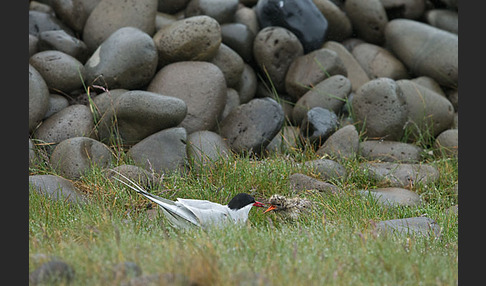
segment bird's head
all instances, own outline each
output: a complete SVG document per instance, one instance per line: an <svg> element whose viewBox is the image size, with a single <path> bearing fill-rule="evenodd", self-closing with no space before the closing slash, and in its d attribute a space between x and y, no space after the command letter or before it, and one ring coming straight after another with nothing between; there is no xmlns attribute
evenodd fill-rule
<svg viewBox="0 0 486 286"><path fill-rule="evenodd" d="M287 200L284 196L276 194L275 194L271 196L269 200L270 206L264 213L274 210L276 211L283 210L287 208Z"/></svg>

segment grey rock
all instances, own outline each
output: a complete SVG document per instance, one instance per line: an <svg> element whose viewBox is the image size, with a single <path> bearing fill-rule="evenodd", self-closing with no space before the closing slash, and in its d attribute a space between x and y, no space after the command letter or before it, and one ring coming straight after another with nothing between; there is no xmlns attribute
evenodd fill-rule
<svg viewBox="0 0 486 286"><path fill-rule="evenodd" d="M335 132L338 128L339 121L337 116L334 112L324 108L318 107L314 107L307 112L300 126L301 134L302 137L307 139L312 144L318 146L322 145L328 138L331 134Z"/></svg>
<svg viewBox="0 0 486 286"><path fill-rule="evenodd" d="M175 127L160 131L149 136L144 139L130 148L127 153L128 157L133 160L134 164L152 172L159 174L177 172L181 172L185 170L187 161L186 146L187 133L185 129L181 127Z"/></svg>
<svg viewBox="0 0 486 286"><path fill-rule="evenodd" d="M29 131L32 132L38 125L41 122L49 108L49 89L42 76L33 66L29 64Z"/></svg>
<svg viewBox="0 0 486 286"><path fill-rule="evenodd" d="M426 76L422 76L418 77L410 79L411 81L415 83L423 86L433 91L442 96L446 97L446 95L444 91L437 82L433 78Z"/></svg>
<svg viewBox="0 0 486 286"><path fill-rule="evenodd" d="M421 147L414 145L406 143L394 141L382 140L367 140L359 143L359 149L360 155L366 159L371 161L378 160L385 162L393 162L412 163L416 163L420 161L425 151Z"/></svg>
<svg viewBox="0 0 486 286"><path fill-rule="evenodd" d="M73 137L60 142L54 149L50 157L50 163L59 174L68 179L79 179L94 166L101 168L109 167L111 165L114 158L111 151L108 146L94 139L86 137Z"/></svg>
<svg viewBox="0 0 486 286"><path fill-rule="evenodd" d="M239 95L240 99L240 103L246 103L254 98L257 88L257 77L255 72L249 64L245 63L240 79L237 84L235 88Z"/></svg>
<svg viewBox="0 0 486 286"><path fill-rule="evenodd" d="M220 135L227 140L232 150L238 153L247 151L260 154L270 142L274 136L278 133L282 126L284 121L284 114L281 106L274 100L270 98L257 98L235 108L221 123Z"/></svg>
<svg viewBox="0 0 486 286"><path fill-rule="evenodd" d="M113 181L113 178L118 178L123 180L124 179L115 172L117 172L123 175L141 186L146 188L150 188L154 186L158 181L157 176L138 166L126 164L124 164L113 168L114 169L106 169L105 171L106 177Z"/></svg>
<svg viewBox="0 0 486 286"><path fill-rule="evenodd" d="M240 5L234 15L234 22L243 24L248 27L251 32L255 35L257 34L260 29L260 28L256 14L254 9L249 8L250 6L249 7L243 6Z"/></svg>
<svg viewBox="0 0 486 286"><path fill-rule="evenodd" d="M63 261L59 260L51 260L51 261L44 263L31 273L29 275L29 285L62 285L71 283L74 279L75 273L74 269L68 264Z"/></svg>
<svg viewBox="0 0 486 286"><path fill-rule="evenodd" d="M337 6L335 2L326 0L313 0L313 2L326 19L328 22L328 29L326 33L326 41L335 41L339 42L344 40L348 38L352 35L353 29L351 22L349 18L344 11Z"/></svg>
<svg viewBox="0 0 486 286"><path fill-rule="evenodd" d="M275 153L284 153L289 151L298 150L301 146L300 128L295 126L283 126L279 132L271 141L266 147L266 151L270 153L274 152Z"/></svg>
<svg viewBox="0 0 486 286"><path fill-rule="evenodd" d="M403 127L406 123L408 111L404 95L402 91L394 80L387 78L379 78L370 81L359 88L354 95L351 103L355 118L358 124L357 128L366 130L366 135L370 138L384 138L387 140L399 140L403 134Z"/></svg>
<svg viewBox="0 0 486 286"><path fill-rule="evenodd" d="M274 26L270 26L259 31L254 40L253 45L253 55L256 62L266 81L270 81L278 92L285 92L285 77L290 65L295 58L303 55L304 54L302 45L298 38L290 31L282 27Z"/></svg>
<svg viewBox="0 0 486 286"><path fill-rule="evenodd" d="M447 9L434 9L428 11L425 15L425 19L427 23L433 26L446 31L456 34L458 34L458 12Z"/></svg>
<svg viewBox="0 0 486 286"><path fill-rule="evenodd" d="M77 38L70 35L63 30L54 30L50 31L45 31L39 34L38 39L38 51L57 50L69 55L73 57L79 61L79 62L84 63L89 58L90 54L87 47L85 43Z"/></svg>
<svg viewBox="0 0 486 286"><path fill-rule="evenodd" d="M244 62L242 58L233 50L224 44L222 43L219 47L217 52L210 62L217 66L223 73L226 83L227 87L235 87L240 79L244 68Z"/></svg>
<svg viewBox="0 0 486 286"><path fill-rule="evenodd" d="M245 62L251 62L253 59L253 45L255 34L251 31L249 27L243 24L239 23L229 23L221 25L222 42L237 53Z"/></svg>
<svg viewBox="0 0 486 286"><path fill-rule="evenodd" d="M202 131L197 131L192 133L187 136L187 154L188 158L195 170L200 171L204 168L210 168L214 166L215 162L222 159L226 159L232 156L231 149L225 140L218 134L211 131L204 130Z"/></svg>
<svg viewBox="0 0 486 286"><path fill-rule="evenodd" d="M451 102L444 97L421 85L416 84L409 80L398 80L396 83L402 92L403 93L407 108L408 119L406 128L409 128L409 140L413 140L427 134L431 135L435 137L441 132L451 127L454 115L454 108Z"/></svg>
<svg viewBox="0 0 486 286"><path fill-rule="evenodd" d="M408 70L403 63L399 60L389 51L377 45L367 43L363 43L355 47L352 51L353 55L366 72L369 78L372 79L383 77L390 78L396 80L409 78Z"/></svg>
<svg viewBox="0 0 486 286"><path fill-rule="evenodd" d="M155 33L155 20L158 2L157 0L128 0L124 1L112 0L102 0L94 8L86 20L83 31L83 39L90 51L94 51L113 33L123 27L130 27L138 29L151 36Z"/></svg>
<svg viewBox="0 0 486 286"><path fill-rule="evenodd" d="M237 10L239 1L237 0L191 0L188 4L185 10L184 14L185 18L201 15L206 15L213 18L221 24L232 22L236 11Z"/></svg>
<svg viewBox="0 0 486 286"><path fill-rule="evenodd" d="M127 261L123 261L125 262L121 262L114 265L113 266L111 270L113 274L113 280L118 281L133 277L137 277L142 275L142 269L135 262Z"/></svg>
<svg viewBox="0 0 486 286"><path fill-rule="evenodd" d="M352 89L354 92L361 86L370 80L366 72L350 51L346 47L340 43L333 41L326 41L322 47L335 51L339 57L342 61L345 68L347 72L347 77L351 83ZM331 1L325 1L330 2Z"/></svg>
<svg viewBox="0 0 486 286"><path fill-rule="evenodd" d="M407 67L411 73L420 76L429 76L435 79L441 86L452 87L457 87L458 83L458 37L457 35L420 22L406 19L394 19L387 24L385 31L385 38L391 50Z"/></svg>
<svg viewBox="0 0 486 286"><path fill-rule="evenodd" d="M423 16L426 9L426 2L422 0L380 0L390 20L397 18L403 18L415 20L419 20Z"/></svg>
<svg viewBox="0 0 486 286"><path fill-rule="evenodd" d="M29 62L41 75L50 89L57 90L61 92L68 93L83 87L83 80L85 77L85 69L82 63L75 58L60 51L50 50L48 51L42 51L37 53L30 57Z"/></svg>
<svg viewBox="0 0 486 286"><path fill-rule="evenodd" d="M303 94L323 80L334 75L340 75L347 76L347 71L342 60L341 60L336 52L326 48L322 48L295 58L289 67L285 79L285 86L286 92L290 95L294 102L298 100Z"/></svg>
<svg viewBox="0 0 486 286"><path fill-rule="evenodd" d="M358 190L359 193L365 196L372 196L376 201L376 202L385 206L419 206L422 202L420 196L414 192L406 189L400 188L391 187L389 188L381 188L366 190Z"/></svg>
<svg viewBox="0 0 486 286"><path fill-rule="evenodd" d="M38 48L38 43L39 41L38 36L35 36L31 34L29 34L29 58L33 55L39 51Z"/></svg>
<svg viewBox="0 0 486 286"><path fill-rule="evenodd" d="M425 217L411 217L413 218L395 219L378 222L376 225L376 230L382 233L387 234L410 235L429 236L433 236L438 237L441 233L441 229L439 225L432 219Z"/></svg>
<svg viewBox="0 0 486 286"><path fill-rule="evenodd" d="M154 76L156 71L158 59L157 51L154 43L151 37L143 31L133 27L122 27L114 32L101 43L85 64L86 74L86 82L89 84L96 84L111 89L116 89L120 88L127 89L138 89L146 86Z"/></svg>
<svg viewBox="0 0 486 286"><path fill-rule="evenodd" d="M88 106L77 104L75 105L71 105L59 111L45 120L43 122L39 127L34 134L34 137L46 143L56 144L66 139L76 137L83 136L90 137L94 136L94 127L93 116Z"/></svg>
<svg viewBox="0 0 486 286"><path fill-rule="evenodd" d="M34 166L36 162L36 153L34 149L35 148L32 140L29 137L29 168Z"/></svg>
<svg viewBox="0 0 486 286"><path fill-rule="evenodd" d="M126 144L134 144L152 134L167 128L175 127L182 122L187 113L187 107L184 101L178 98L167 96L157 93L140 90L131 90L117 97L113 105L113 108L109 108L104 114L102 118L99 122L98 131L98 135L101 141L107 141L114 135Z"/></svg>
<svg viewBox="0 0 486 286"><path fill-rule="evenodd" d="M418 164L406 163L380 162L382 163L360 163L360 169L367 171L371 179L375 180L382 186L398 187L400 188L409 187L418 184L427 185L436 182L439 177L439 173L437 169L431 165L416 163Z"/></svg>
<svg viewBox="0 0 486 286"><path fill-rule="evenodd" d="M299 126L309 110L315 107L320 107L332 111L336 114L339 114L347 98L351 91L351 83L349 79L341 75L334 75L322 81L304 94L296 103L292 112L292 121Z"/></svg>
<svg viewBox="0 0 486 286"><path fill-rule="evenodd" d="M218 122L222 121L233 109L240 105L240 98L237 91L235 89L229 88L227 90L227 94L226 103L225 107L221 116L221 120L218 120Z"/></svg>
<svg viewBox="0 0 486 286"><path fill-rule="evenodd" d="M66 201L72 203L85 203L87 200L83 194L77 189L71 181L59 176L53 175L30 175L29 178L29 184L31 187L28 191L34 191L38 193L46 196L53 200L59 200Z"/></svg>
<svg viewBox="0 0 486 286"><path fill-rule="evenodd" d="M29 33L37 37L41 32L53 30L64 30L70 35L74 36L73 31L66 25L52 14L38 11L30 10L29 13Z"/></svg>
<svg viewBox="0 0 486 286"><path fill-rule="evenodd" d="M353 27L358 37L370 43L377 44L383 44L385 40L384 33L386 25L388 22L388 16L380 0L371 0L367 1L353 0L347 0L344 5L344 11L351 21Z"/></svg>
<svg viewBox="0 0 486 286"><path fill-rule="evenodd" d="M44 119L46 119L52 115L65 108L69 106L69 102L68 101L65 97L58 94L50 94L49 97L49 107L45 115L44 114Z"/></svg>
<svg viewBox="0 0 486 286"><path fill-rule="evenodd" d="M97 95L93 99L93 105L95 112L95 116L97 120L102 120L105 115L105 113L110 112L114 112L115 103L120 96L130 90L124 89L111 89Z"/></svg>
<svg viewBox="0 0 486 286"><path fill-rule="evenodd" d="M56 15L59 19L73 30L81 34L85 26L86 21L93 10L102 0L72 0L68 1L62 0L52 0L51 3L53 9Z"/></svg>
<svg viewBox="0 0 486 286"><path fill-rule="evenodd" d="M227 89L223 73L217 66L209 62L193 61L186 61L172 64L166 66L157 72L147 88L147 91L158 93L182 99L186 103L187 109L187 115L179 125L185 128L188 133L201 130L208 130L213 131L216 127L217 121L221 116L226 105Z"/></svg>
<svg viewBox="0 0 486 286"><path fill-rule="evenodd" d="M294 173L289 177L289 181L290 189L297 192L301 192L311 190L316 190L320 192L326 193L333 194L339 193L341 191L338 187L334 185L314 178L300 173Z"/></svg>
<svg viewBox="0 0 486 286"><path fill-rule="evenodd" d="M317 151L316 154L320 156L327 154L332 158L337 160L346 159L351 159L355 157L359 152L359 135L354 125L347 125L342 127L332 134Z"/></svg>
<svg viewBox="0 0 486 286"><path fill-rule="evenodd" d="M171 24L156 32L153 39L158 52L158 67L161 68L168 64L183 61L206 61L210 60L215 56L222 41L221 28L218 22L214 19L205 15L178 20Z"/></svg>
<svg viewBox="0 0 486 286"><path fill-rule="evenodd" d="M156 15L156 25L155 30L158 31L163 28L179 20L175 15L168 14L158 11Z"/></svg>
<svg viewBox="0 0 486 286"><path fill-rule="evenodd" d="M458 156L458 129L449 129L440 133L435 140L434 145L435 151L434 149L434 154L441 155L447 157Z"/></svg>
<svg viewBox="0 0 486 286"><path fill-rule="evenodd" d="M310 169L316 176L322 180L338 179L347 177L347 172L345 168L339 163L333 160L327 159L315 159L317 160L306 161L304 164L305 167Z"/></svg>

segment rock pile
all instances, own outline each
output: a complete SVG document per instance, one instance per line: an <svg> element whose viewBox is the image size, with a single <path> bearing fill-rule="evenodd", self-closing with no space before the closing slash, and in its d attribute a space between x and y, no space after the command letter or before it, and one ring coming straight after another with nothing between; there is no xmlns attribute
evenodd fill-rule
<svg viewBox="0 0 486 286"><path fill-rule="evenodd" d="M139 0L30 1L29 20L29 124L30 163L34 164L35 150L47 145L48 160L68 179L78 179L93 161L107 167L113 162L110 147L116 141L139 168L159 173L185 170L190 162L208 165L217 156L232 156L232 152L262 155L266 152L279 152L309 144L317 150L317 154L330 156L335 162L361 154L364 158L385 162L364 164L376 180L386 180L399 189L418 180L434 180L437 172L421 164L423 150L418 145L429 144L440 155L457 156L458 64L457 1L403 1L399 10L392 1L261 0L245 1L198 0L174 1Z"/></svg>

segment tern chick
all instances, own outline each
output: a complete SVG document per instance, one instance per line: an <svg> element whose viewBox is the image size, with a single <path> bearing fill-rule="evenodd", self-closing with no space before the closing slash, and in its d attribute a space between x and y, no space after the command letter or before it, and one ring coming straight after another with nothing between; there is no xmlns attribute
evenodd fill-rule
<svg viewBox="0 0 486 286"><path fill-rule="evenodd" d="M296 197L294 198L287 198L283 196L278 194L273 194L269 200L270 206L264 213L271 211L274 211L280 214L289 219L294 220L298 219L300 215L309 212L313 206L312 201L305 199Z"/></svg>

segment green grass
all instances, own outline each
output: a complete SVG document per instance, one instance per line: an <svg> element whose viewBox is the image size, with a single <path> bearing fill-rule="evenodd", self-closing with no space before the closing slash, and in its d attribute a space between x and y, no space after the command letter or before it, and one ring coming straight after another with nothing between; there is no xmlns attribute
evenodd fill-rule
<svg viewBox="0 0 486 286"><path fill-rule="evenodd" d="M264 200L274 193L304 196L316 202L317 210L295 222L282 221L275 212L264 214L261 208L252 208L247 225L205 231L198 229L183 231L171 228L161 214L151 217L146 209L153 207L147 200L118 183L107 180L100 169L94 168L75 184L89 196L91 203L80 206L50 200L31 191L29 197L29 272L33 271L41 263L34 257L40 253L59 257L75 269L74 285L119 285L120 281L113 280L111 269L117 262L131 261L137 263L146 275L167 273L180 274L202 285L239 285L238 280L256 283L250 285L456 285L458 278L458 233L457 214L445 214L445 209L457 203L457 197L451 189L458 180L457 158L427 158L428 162L438 168L441 176L435 184L414 186L412 190L422 195L425 202L421 207L385 207L378 204L373 199L356 195L355 190L375 188L375 183L369 180L366 173L358 168L361 158L341 162L347 169L349 176L332 182L344 190L344 194L339 196L325 195L308 191L295 195L289 188L288 177L297 171L314 177L313 172L298 163L317 158L312 151L306 152L271 156L257 160L245 155L215 162L214 168L208 168L199 173L164 175L162 182L149 191L170 199L178 197L205 199L225 204L236 192L251 192L259 200ZM418 216L423 215L433 218L443 228L440 239L430 237L380 235L373 230L374 223L383 220ZM31 174L54 173L43 164L39 169L31 168Z"/></svg>

